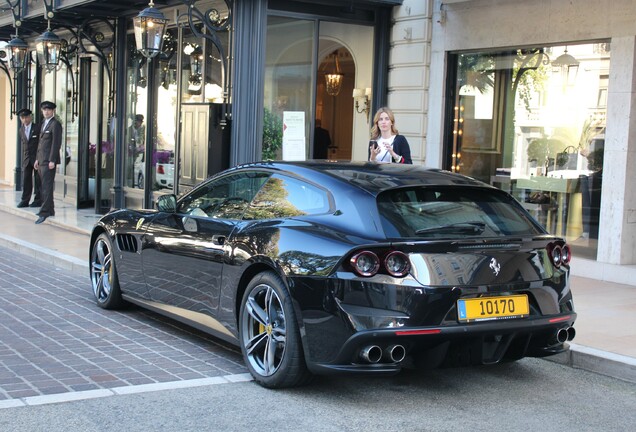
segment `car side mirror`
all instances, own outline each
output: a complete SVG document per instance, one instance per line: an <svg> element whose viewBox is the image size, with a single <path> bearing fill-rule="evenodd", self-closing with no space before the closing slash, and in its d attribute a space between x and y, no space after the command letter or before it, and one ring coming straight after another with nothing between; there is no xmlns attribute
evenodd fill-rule
<svg viewBox="0 0 636 432"><path fill-rule="evenodd" d="M163 195L159 197L156 204L157 210L168 213L176 213L177 202L175 194L166 194L168 195Z"/></svg>

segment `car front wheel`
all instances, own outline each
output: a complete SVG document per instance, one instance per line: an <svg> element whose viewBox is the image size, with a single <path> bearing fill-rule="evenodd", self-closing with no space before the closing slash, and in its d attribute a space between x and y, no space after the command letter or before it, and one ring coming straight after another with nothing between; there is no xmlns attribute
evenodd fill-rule
<svg viewBox="0 0 636 432"><path fill-rule="evenodd" d="M242 299L239 318L239 325L241 348L245 362L256 382L267 388L280 388L298 386L306 383L311 377L306 367L301 344L299 331L290 295L279 277L274 272L263 272L250 281Z"/></svg>
<svg viewBox="0 0 636 432"><path fill-rule="evenodd" d="M120 307L123 303L114 261L112 244L108 236L103 232L95 242L91 251L90 266L90 274L93 291L98 305L105 309L114 309Z"/></svg>

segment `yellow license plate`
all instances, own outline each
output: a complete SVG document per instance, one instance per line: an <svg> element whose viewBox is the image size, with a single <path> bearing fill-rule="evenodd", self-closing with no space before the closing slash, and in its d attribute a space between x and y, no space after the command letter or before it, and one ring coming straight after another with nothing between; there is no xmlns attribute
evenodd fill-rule
<svg viewBox="0 0 636 432"><path fill-rule="evenodd" d="M465 322L474 321L503 319L520 318L525 317L529 315L529 305L527 295L515 295L511 296L489 297L483 297L457 300L458 319Z"/></svg>

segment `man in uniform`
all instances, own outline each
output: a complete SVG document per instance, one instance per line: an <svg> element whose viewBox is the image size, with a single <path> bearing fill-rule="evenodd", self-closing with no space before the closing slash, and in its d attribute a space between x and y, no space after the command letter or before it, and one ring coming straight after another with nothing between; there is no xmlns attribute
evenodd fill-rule
<svg viewBox="0 0 636 432"><path fill-rule="evenodd" d="M53 195L57 166L60 162L60 152L62 141L62 125L55 117L55 111L56 107L55 103L48 101L44 101L39 105L42 111L43 119L41 127L35 167L38 171L42 180L42 196L43 200L42 205L38 214L39 218L34 222L39 225L49 217L55 215Z"/></svg>
<svg viewBox="0 0 636 432"><path fill-rule="evenodd" d="M19 130L19 134L23 154L22 157L22 181L23 189L21 199L17 206L19 208L28 207L33 191L35 196L33 201L29 207L40 207L42 202L41 197L41 180L38 172L35 166L38 145L40 132L40 126L32 122L32 111L26 107L17 112L22 124Z"/></svg>

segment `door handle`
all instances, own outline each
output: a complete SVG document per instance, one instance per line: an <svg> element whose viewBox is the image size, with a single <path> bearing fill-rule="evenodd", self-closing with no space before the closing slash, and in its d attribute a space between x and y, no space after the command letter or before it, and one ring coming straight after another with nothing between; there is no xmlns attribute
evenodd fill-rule
<svg viewBox="0 0 636 432"><path fill-rule="evenodd" d="M222 235L213 235L212 237L212 241L214 244L222 246L225 242L226 240L226 236Z"/></svg>

